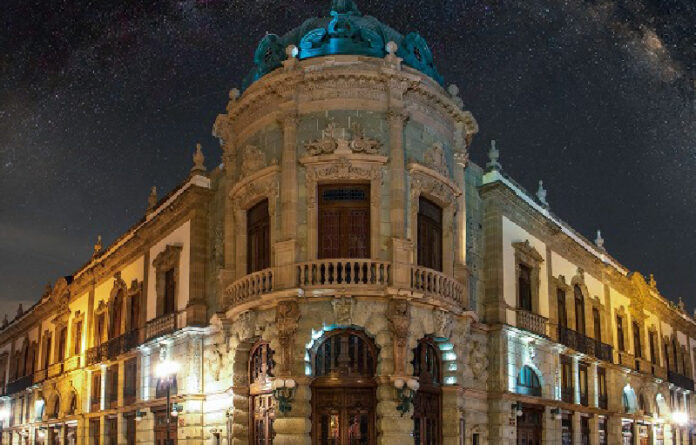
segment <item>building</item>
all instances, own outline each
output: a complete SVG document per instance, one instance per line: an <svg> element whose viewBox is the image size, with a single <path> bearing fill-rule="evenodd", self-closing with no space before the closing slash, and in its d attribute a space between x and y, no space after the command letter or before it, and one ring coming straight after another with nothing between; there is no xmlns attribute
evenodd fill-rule
<svg viewBox="0 0 696 445"><path fill-rule="evenodd" d="M311 19L283 36L268 34L259 44L243 93L232 89L227 112L218 116L213 130L223 146L222 164L207 172L200 145L195 152L191 172L181 185L160 200L153 189L144 218L105 249L98 241L92 258L74 274L58 279L33 306L4 322L0 331L0 411L3 444L164 444L168 436L178 444L564 444L690 444L696 415L693 404L696 321L660 294L654 280L627 270L604 249L601 235L592 243L550 212L543 187L531 195L504 173L494 143L485 168L468 162L468 149L478 127L473 115L463 109L456 87L444 89L426 42L415 32L403 35L359 11L352 0L333 0L330 17Z"/></svg>

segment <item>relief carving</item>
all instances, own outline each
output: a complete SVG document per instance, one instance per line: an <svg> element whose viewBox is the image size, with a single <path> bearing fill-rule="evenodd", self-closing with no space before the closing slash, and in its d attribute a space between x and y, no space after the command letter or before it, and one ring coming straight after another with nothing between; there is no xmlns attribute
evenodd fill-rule
<svg viewBox="0 0 696 445"><path fill-rule="evenodd" d="M243 151L242 156L242 161L240 173L240 177L242 178L247 176L266 167L266 156L260 149L252 145L247 145Z"/></svg>
<svg viewBox="0 0 696 445"><path fill-rule="evenodd" d="M488 363L488 358L486 352L486 347L477 340L474 340L469 355L469 362L473 375L475 379L485 379Z"/></svg>
<svg viewBox="0 0 696 445"><path fill-rule="evenodd" d="M284 301L279 303L276 309L276 318L275 320L278 331L279 342L281 347L281 360L278 367L278 375L288 375L291 371L291 365L293 358L293 342L295 333L297 329L300 316L299 304L295 301Z"/></svg>
<svg viewBox="0 0 696 445"><path fill-rule="evenodd" d="M352 324L353 313L354 307L353 299L346 296L335 298L332 302L333 309L336 322L339 325L348 326Z"/></svg>
<svg viewBox="0 0 696 445"><path fill-rule="evenodd" d="M452 334L453 324L453 320L451 315L449 312L439 309L435 309L433 312L434 326L435 330L435 334L440 337L447 338L451 338Z"/></svg>
<svg viewBox="0 0 696 445"><path fill-rule="evenodd" d="M323 130L321 139L305 143L305 147L309 155L314 156L336 153L356 153L377 154L381 147L381 143L374 139L366 138L360 125L356 123L352 125L350 139L347 137L345 128L338 128L334 122L330 122L325 130Z"/></svg>
<svg viewBox="0 0 696 445"><path fill-rule="evenodd" d="M443 146L440 142L435 142L424 154L424 164L429 168L435 171L443 176L447 177L449 173L447 163Z"/></svg>
<svg viewBox="0 0 696 445"><path fill-rule="evenodd" d="M406 349L408 341L408 335L410 323L410 307L408 301L404 300L397 300L395 299L390 301L387 310L386 316L389 322L390 330L393 336L394 348L394 371L395 375L403 375L405 371Z"/></svg>

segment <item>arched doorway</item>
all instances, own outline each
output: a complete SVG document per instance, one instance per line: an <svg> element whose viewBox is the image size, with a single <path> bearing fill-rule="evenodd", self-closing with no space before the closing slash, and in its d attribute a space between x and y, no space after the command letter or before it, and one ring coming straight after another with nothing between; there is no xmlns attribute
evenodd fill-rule
<svg viewBox="0 0 696 445"><path fill-rule="evenodd" d="M377 350L373 342L361 331L349 329L342 329L328 332L316 342L311 352L314 380L312 384L312 418L313 444L318 445L371 445L376 443L375 418L376 394L376 384L374 376L376 370Z"/></svg>
<svg viewBox="0 0 696 445"><path fill-rule="evenodd" d="M413 373L418 379L420 386L413 401L414 411L413 417L414 423L414 445L436 445L442 443L441 423L442 415L441 364L439 350L432 339L427 337L420 340L414 350Z"/></svg>
<svg viewBox="0 0 696 445"><path fill-rule="evenodd" d="M520 410L520 415L517 416L517 444L524 445L540 445L542 441L543 405L518 404L516 410ZM540 379L536 371L528 365L524 365L520 370L516 382L516 393L524 395L538 397L542 395Z"/></svg>
<svg viewBox="0 0 696 445"><path fill-rule="evenodd" d="M275 416L275 406L270 379L273 375L275 362L273 358L274 352L266 341L260 340L250 349L249 362L249 394L251 430L251 443L255 445L272 445L274 436L273 429L273 423Z"/></svg>

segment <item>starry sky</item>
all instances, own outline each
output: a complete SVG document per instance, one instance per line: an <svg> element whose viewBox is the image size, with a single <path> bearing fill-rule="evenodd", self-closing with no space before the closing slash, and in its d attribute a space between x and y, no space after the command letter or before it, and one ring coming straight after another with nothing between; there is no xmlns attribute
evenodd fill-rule
<svg viewBox="0 0 696 445"><path fill-rule="evenodd" d="M108 244L143 216L150 186L155 185L165 194L187 176L196 142L202 142L209 169L220 162L220 147L210 133L215 116L224 111L228 94L251 68L254 47L267 31L282 34L308 17L328 14L330 0L169 0L104 2L83 0L4 0L0 16L0 275L0 312L14 313L19 302L30 305L40 297L45 284L75 271L89 259L98 233ZM472 146L472 160L484 164L490 139L497 139L504 171L530 190L543 178L553 212L591 239L600 227L610 253L630 269L655 274L659 289L672 300L682 297L691 311L696 305L696 124L696 3L690 0L358 0L361 12L374 16L403 33L417 30L428 40L445 83L457 83L466 107L475 114L481 129Z"/></svg>

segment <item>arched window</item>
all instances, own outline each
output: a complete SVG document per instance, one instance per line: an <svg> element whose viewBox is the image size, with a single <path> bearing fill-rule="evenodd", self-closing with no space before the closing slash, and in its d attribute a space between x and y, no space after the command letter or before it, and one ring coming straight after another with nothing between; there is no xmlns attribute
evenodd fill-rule
<svg viewBox="0 0 696 445"><path fill-rule="evenodd" d="M416 445L434 445L442 443L441 430L442 409L441 372L441 365L439 349L431 338L424 338L419 341L417 346L414 350L413 373L418 379L420 386L413 401L414 439Z"/></svg>
<svg viewBox="0 0 696 445"><path fill-rule="evenodd" d="M314 445L335 443L368 444L376 443L375 413L376 403L376 384L374 377L378 352L372 340L361 331L349 329L328 331L323 337L317 340L311 352L310 358L316 379L312 383L312 421L313 441Z"/></svg>
<svg viewBox="0 0 696 445"><path fill-rule="evenodd" d="M639 408L645 416L646 415L651 415L650 408L645 399L643 394L641 394L640 393L638 403L639 401Z"/></svg>
<svg viewBox="0 0 696 445"><path fill-rule="evenodd" d="M259 341L252 349L250 353L249 366L249 383L263 383L270 377L274 376L273 371L275 363L273 359L274 352L266 341Z"/></svg>
<svg viewBox="0 0 696 445"><path fill-rule="evenodd" d="M576 326L576 331L581 334L585 335L585 313L584 296L581 289L579 285L574 285L575 304Z"/></svg>
<svg viewBox="0 0 696 445"><path fill-rule="evenodd" d="M68 406L68 408L65 414L69 416L76 414L77 410L77 404L78 406L77 399L77 394L73 391L70 396L70 402Z"/></svg>
<svg viewBox="0 0 696 445"><path fill-rule="evenodd" d="M529 366L526 365L522 367L517 378L516 392L520 394L541 397L541 386L539 378L536 372Z"/></svg>
<svg viewBox="0 0 696 445"><path fill-rule="evenodd" d="M60 397L56 396L53 401L53 403L49 411L49 418L54 419L58 418L60 411Z"/></svg>

